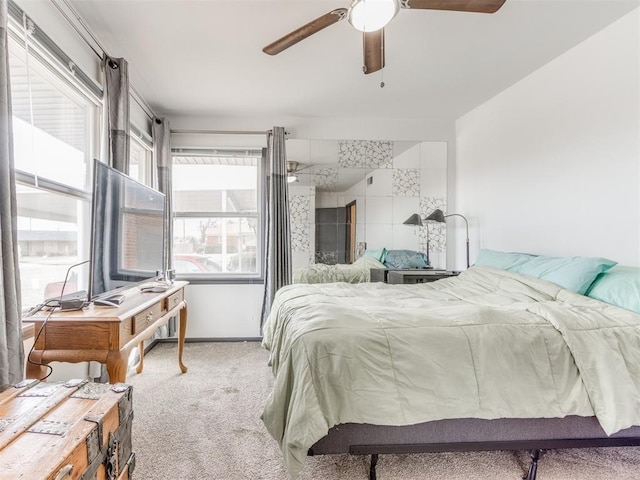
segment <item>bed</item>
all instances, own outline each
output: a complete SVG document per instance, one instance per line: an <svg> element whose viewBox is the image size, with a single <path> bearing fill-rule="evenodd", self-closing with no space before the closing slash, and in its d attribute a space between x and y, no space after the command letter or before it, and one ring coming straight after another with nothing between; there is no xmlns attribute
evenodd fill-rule
<svg viewBox="0 0 640 480"><path fill-rule="evenodd" d="M488 265L477 265L455 277L426 284L409 285L328 283L290 285L279 290L264 329L263 345L268 349L275 382L261 415L267 430L279 442L290 477L296 479L308 454L348 453L372 455L370 478L374 479L378 454L465 450L528 449L533 453L528 478L534 480L540 451L551 448L640 445L640 314L581 294L545 279L548 269L537 277ZM582 277L578 280L588 287L598 274L597 269L591 278Z"/></svg>

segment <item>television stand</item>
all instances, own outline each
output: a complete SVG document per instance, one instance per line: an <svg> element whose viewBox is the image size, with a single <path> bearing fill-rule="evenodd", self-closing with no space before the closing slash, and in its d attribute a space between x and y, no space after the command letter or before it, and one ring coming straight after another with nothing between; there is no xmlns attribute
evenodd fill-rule
<svg viewBox="0 0 640 480"><path fill-rule="evenodd" d="M29 357L26 369L26 378L43 378L46 374L45 365L53 361L76 363L86 361L94 361L106 364L110 383L125 382L126 378L128 358L133 347L140 346L140 361L136 369L137 373L141 373L143 368L144 341L150 338L158 328L166 324L171 317L179 315L179 334L178 365L183 374L188 371L182 360L187 320L187 306L184 296L184 290L188 282L176 281L163 292L141 292L137 285L121 292L124 296L122 303L108 308L92 305L77 311L49 311L43 310L30 317L23 318L23 322L33 322L36 335L34 348Z"/></svg>

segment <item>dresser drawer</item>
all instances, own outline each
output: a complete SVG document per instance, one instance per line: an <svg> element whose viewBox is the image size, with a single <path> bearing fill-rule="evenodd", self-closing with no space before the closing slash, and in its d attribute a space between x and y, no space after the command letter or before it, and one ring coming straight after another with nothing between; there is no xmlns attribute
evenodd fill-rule
<svg viewBox="0 0 640 480"><path fill-rule="evenodd" d="M184 290L182 289L179 291L174 293L168 297L166 299L165 311L168 311L176 307L179 303L183 301L184 297Z"/></svg>
<svg viewBox="0 0 640 480"><path fill-rule="evenodd" d="M162 304L163 303L159 302L137 314L133 317L131 325L132 329L131 334L135 335L142 331L157 320L162 316Z"/></svg>

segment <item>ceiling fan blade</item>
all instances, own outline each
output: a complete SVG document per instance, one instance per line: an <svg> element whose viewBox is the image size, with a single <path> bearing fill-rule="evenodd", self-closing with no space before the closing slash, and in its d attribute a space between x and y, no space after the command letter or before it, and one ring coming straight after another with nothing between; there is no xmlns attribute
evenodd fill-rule
<svg viewBox="0 0 640 480"><path fill-rule="evenodd" d="M333 24L345 18L348 10L345 8L340 8L331 11L315 19L263 48L263 52L271 55L275 55L279 53L304 39Z"/></svg>
<svg viewBox="0 0 640 480"><path fill-rule="evenodd" d="M371 32L363 32L363 49L364 63L363 70L366 75L380 70L385 66L384 43L384 28Z"/></svg>
<svg viewBox="0 0 640 480"><path fill-rule="evenodd" d="M449 10L454 11L483 13L494 13L500 9L506 0L401 0L401 8L418 9Z"/></svg>

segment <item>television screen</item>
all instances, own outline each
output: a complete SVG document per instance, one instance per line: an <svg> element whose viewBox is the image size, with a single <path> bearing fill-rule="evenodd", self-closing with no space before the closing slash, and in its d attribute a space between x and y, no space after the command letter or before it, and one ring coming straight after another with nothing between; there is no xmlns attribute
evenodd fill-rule
<svg viewBox="0 0 640 480"><path fill-rule="evenodd" d="M165 195L138 182L123 173L96 160L94 166L89 296L91 300L105 295L119 289L155 278L157 270L164 270L164 240Z"/></svg>

